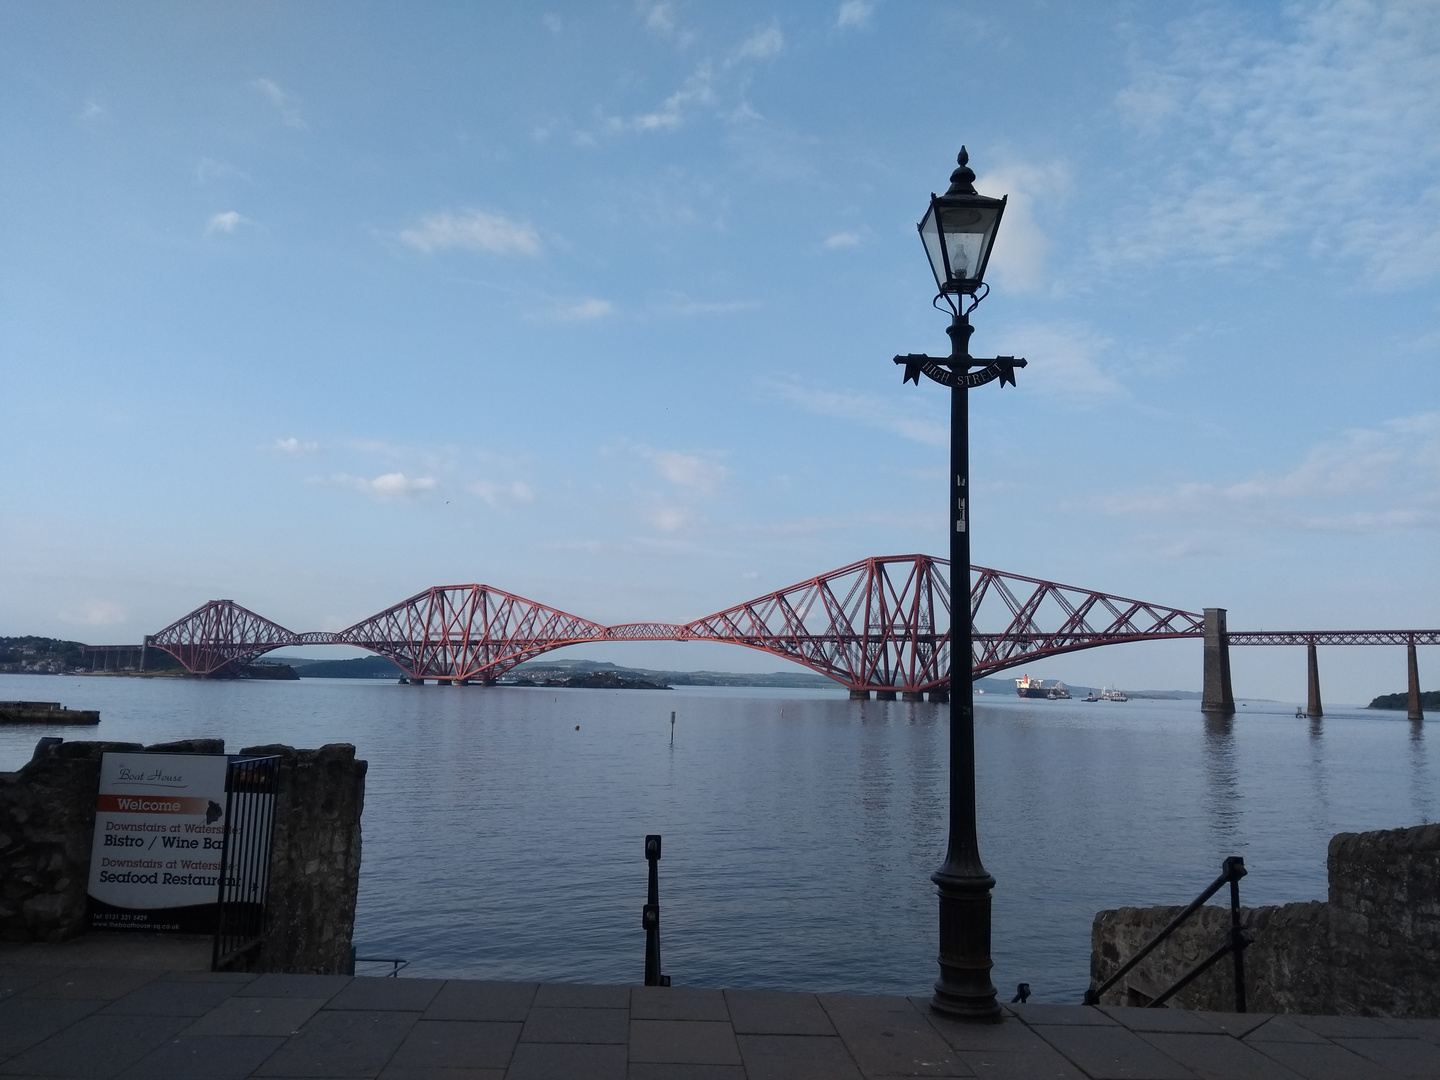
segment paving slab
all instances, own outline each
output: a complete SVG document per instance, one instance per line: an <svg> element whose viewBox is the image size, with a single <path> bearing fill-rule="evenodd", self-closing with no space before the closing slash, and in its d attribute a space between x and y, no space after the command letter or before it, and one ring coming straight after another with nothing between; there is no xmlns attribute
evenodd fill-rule
<svg viewBox="0 0 1440 1080"><path fill-rule="evenodd" d="M1327 1041L1324 1037L1311 1029L1295 1022L1291 1015L1275 1015L1243 1036L1244 1041L1253 1044L1259 1042L1288 1042L1323 1043Z"/></svg>
<svg viewBox="0 0 1440 1080"><path fill-rule="evenodd" d="M1062 1025L1034 1026L1034 1031L1093 1080L1195 1080L1194 1073L1134 1033L1113 1022L1109 1025Z"/></svg>
<svg viewBox="0 0 1440 1080"><path fill-rule="evenodd" d="M505 1070L469 1068L453 1069L437 1069L422 1067L398 1066L393 1064L388 1066L380 1073L379 1080L505 1080Z"/></svg>
<svg viewBox="0 0 1440 1080"><path fill-rule="evenodd" d="M185 1031L161 1045L119 1075L121 1080L243 1080L286 1041L279 1036L216 1036L194 1035Z"/></svg>
<svg viewBox="0 0 1440 1080"><path fill-rule="evenodd" d="M737 1037L748 1080L865 1080L838 1036L741 1034Z"/></svg>
<svg viewBox="0 0 1440 1080"><path fill-rule="evenodd" d="M1309 1080L1396 1080L1399 1074L1379 1064L1362 1057L1343 1047L1329 1042L1260 1041L1246 1043L1255 1049Z"/></svg>
<svg viewBox="0 0 1440 1080"><path fill-rule="evenodd" d="M509 1064L519 1038L522 1024L510 1022L433 1020L421 1020L413 1026L389 1063L389 1068L430 1069L503 1069Z"/></svg>
<svg viewBox="0 0 1440 1080"><path fill-rule="evenodd" d="M728 1022L730 1018L723 991L716 989L681 987L633 987L630 993L630 1015L632 1019L719 1021Z"/></svg>
<svg viewBox="0 0 1440 1080"><path fill-rule="evenodd" d="M631 1063L657 1063L738 1066L742 1063L734 1032L729 1022L702 1020L664 1020L632 1019L630 1023L629 1058Z"/></svg>
<svg viewBox="0 0 1440 1080"><path fill-rule="evenodd" d="M324 999L286 998L250 998L233 996L223 1001L188 1028L190 1033L209 1036L276 1036L287 1037L297 1033L304 1025L324 1004Z"/></svg>
<svg viewBox="0 0 1440 1080"><path fill-rule="evenodd" d="M1426 1019L1422 1018L1406 1019L1391 1018L1386 1020L1387 1024L1396 1029L1405 1036L1420 1038L1433 1043L1440 1044L1440 1019Z"/></svg>
<svg viewBox="0 0 1440 1080"><path fill-rule="evenodd" d="M628 1080L747 1080L744 1067L738 1066L668 1063L637 1063L632 1061L629 1066Z"/></svg>
<svg viewBox="0 0 1440 1080"><path fill-rule="evenodd" d="M536 996L538 983L449 980L441 989L424 1012L424 1019L447 1020L503 1021L523 1023Z"/></svg>
<svg viewBox="0 0 1440 1080"><path fill-rule="evenodd" d="M118 999L160 976L160 971L113 968L71 968L47 980L29 985L16 996L24 998L51 998Z"/></svg>
<svg viewBox="0 0 1440 1080"><path fill-rule="evenodd" d="M1204 1034L1215 1034L1220 1031L1203 1013L1183 1010L1099 1006L1100 1010L1131 1031L1142 1032L1190 1032Z"/></svg>
<svg viewBox="0 0 1440 1080"><path fill-rule="evenodd" d="M274 998L286 997L332 999L354 979L348 976L307 975L295 974L267 974L261 975L247 983L238 993L243 996Z"/></svg>
<svg viewBox="0 0 1440 1080"><path fill-rule="evenodd" d="M418 1012L319 1011L297 1035L293 1036L256 1071L256 1076L303 1077L374 1077L386 1066L420 1017Z"/></svg>
<svg viewBox="0 0 1440 1080"><path fill-rule="evenodd" d="M904 998L876 997L867 1008L865 998L821 996L821 1001L851 1056L866 1077L880 1076L950 1077L971 1075L971 1071L925 1017Z"/></svg>
<svg viewBox="0 0 1440 1080"><path fill-rule="evenodd" d="M188 1018L89 1015L1 1064L0 1074L30 1077L63 1077L98 1078L115 1076L164 1043L191 1022Z"/></svg>
<svg viewBox="0 0 1440 1080"><path fill-rule="evenodd" d="M1274 1014L1262 1013L1206 1012L1201 1015L1218 1030L1238 1039L1243 1037L1271 1020Z"/></svg>
<svg viewBox="0 0 1440 1080"><path fill-rule="evenodd" d="M1042 1049L1035 1051L1014 1052L986 1050L976 1051L957 1050L958 1057L976 1076L994 1080L1089 1080L1083 1072L1046 1044Z"/></svg>
<svg viewBox="0 0 1440 1080"><path fill-rule="evenodd" d="M575 1008L628 1008L632 987L612 985L557 984L540 984L533 1004L539 1006Z"/></svg>
<svg viewBox="0 0 1440 1080"><path fill-rule="evenodd" d="M1332 1040L1340 1037L1361 1038L1396 1038L1398 1034L1383 1018L1352 1016L1322 1016L1302 1014L1287 1014L1287 1020Z"/></svg>
<svg viewBox="0 0 1440 1080"><path fill-rule="evenodd" d="M1375 1063L1382 1065L1403 1076L1436 1078L1440 1076L1440 1047L1426 1040L1407 1038L1386 1038L1380 1039L1339 1037L1332 1040L1339 1045Z"/></svg>
<svg viewBox="0 0 1440 1080"><path fill-rule="evenodd" d="M0 1002L30 987L61 976L70 969L64 966L48 965L6 965L0 962Z"/></svg>
<svg viewBox="0 0 1440 1080"><path fill-rule="evenodd" d="M1080 1005L1042 1004L1011 1005L1005 1009L1027 1025L1068 1026L1118 1026L1118 1021L1097 1007Z"/></svg>
<svg viewBox="0 0 1440 1080"><path fill-rule="evenodd" d="M228 981L218 982L196 982L155 979L108 1004L101 1012L107 1015L160 1015L201 1017L237 992L245 984Z"/></svg>
<svg viewBox="0 0 1440 1080"><path fill-rule="evenodd" d="M726 990L724 994L734 1029L737 1034L833 1036L837 1033L815 994L749 990Z"/></svg>
<svg viewBox="0 0 1440 1080"><path fill-rule="evenodd" d="M1304 1080L1272 1058L1228 1035L1221 1033L1208 1034L1188 1032L1150 1032L1140 1035L1143 1039L1169 1057L1187 1068L1201 1080Z"/></svg>
<svg viewBox="0 0 1440 1080"><path fill-rule="evenodd" d="M376 977L356 977L325 1004L326 1009L388 1010L424 1012L445 984L445 979L407 979Z"/></svg>
<svg viewBox="0 0 1440 1080"><path fill-rule="evenodd" d="M8 1059L60 1032L106 1005L105 1001L74 998L58 999L30 999L18 998L0 1003L0 1060Z"/></svg>
<svg viewBox="0 0 1440 1080"><path fill-rule="evenodd" d="M627 1049L622 1045L522 1043L517 1046L515 1054L505 1075L506 1080L627 1080Z"/></svg>
<svg viewBox="0 0 1440 1080"><path fill-rule="evenodd" d="M1041 1053L1050 1051L1049 1045L1025 1024L1013 1016L1006 1015L999 1024L978 1024L959 1021L930 1010L927 999L910 999L917 1004L917 1010L952 1048L969 1051L992 1051L1008 1053Z"/></svg>
<svg viewBox="0 0 1440 1080"><path fill-rule="evenodd" d="M531 1007L520 1038L523 1043L567 1043L626 1044L629 1040L629 1014L626 1008L551 1008L537 1005Z"/></svg>

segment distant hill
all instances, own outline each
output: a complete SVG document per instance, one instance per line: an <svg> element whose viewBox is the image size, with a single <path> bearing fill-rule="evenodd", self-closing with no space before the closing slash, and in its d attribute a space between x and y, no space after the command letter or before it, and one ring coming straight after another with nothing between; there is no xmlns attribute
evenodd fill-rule
<svg viewBox="0 0 1440 1080"><path fill-rule="evenodd" d="M0 637L0 672L43 674L54 674L73 670L84 663L82 643L66 640L34 636Z"/></svg>
<svg viewBox="0 0 1440 1080"><path fill-rule="evenodd" d="M285 661L300 678L324 678L397 679L405 673L389 659L375 655L345 660L310 660L285 657Z"/></svg>
<svg viewBox="0 0 1440 1080"><path fill-rule="evenodd" d="M1371 709L1386 710L1406 710L1408 706L1408 693L1396 693L1376 697L1367 707ZM1420 694L1420 703L1423 710L1440 710L1440 691L1427 691Z"/></svg>

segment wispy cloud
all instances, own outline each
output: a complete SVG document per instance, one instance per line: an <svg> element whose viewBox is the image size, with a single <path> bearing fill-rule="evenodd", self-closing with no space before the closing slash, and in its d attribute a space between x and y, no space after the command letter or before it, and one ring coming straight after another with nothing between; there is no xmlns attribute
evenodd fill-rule
<svg viewBox="0 0 1440 1080"><path fill-rule="evenodd" d="M432 476L408 477L402 472L397 471L380 475L371 479L341 473L332 475L329 482L336 486L365 493L378 501L389 502L407 500L436 490L439 484Z"/></svg>
<svg viewBox="0 0 1440 1080"><path fill-rule="evenodd" d="M519 481L514 481L508 484L502 484L484 480L476 480L467 485L467 490L491 506L498 506L505 502L529 503L534 501L535 493L529 485Z"/></svg>
<svg viewBox="0 0 1440 1080"><path fill-rule="evenodd" d="M1003 242L996 245L987 276L1004 290L1014 292L1032 292L1044 287L1049 240L1036 221L1035 210L1038 202L1064 203L1070 188L1068 171L1060 164L1037 165L1015 162L987 172L976 179L977 189L983 192L1009 195L1002 226Z"/></svg>
<svg viewBox="0 0 1440 1080"><path fill-rule="evenodd" d="M846 0L840 6L837 14L836 25L842 29L863 27L868 24L873 12L873 4L864 0Z"/></svg>
<svg viewBox="0 0 1440 1080"><path fill-rule="evenodd" d="M683 293L673 292L665 294L664 298L657 306L657 310L664 314L680 316L691 316L724 314L757 309L760 305L754 301L702 301L696 300Z"/></svg>
<svg viewBox="0 0 1440 1080"><path fill-rule="evenodd" d="M207 157L201 157L196 164L196 179L203 184L229 179L236 179L248 182L252 179L241 170L228 162Z"/></svg>
<svg viewBox="0 0 1440 1080"><path fill-rule="evenodd" d="M1100 510L1118 516L1147 516L1243 523L1249 526L1331 532L1368 533L1418 528L1440 530L1440 413L1427 413L1388 421L1376 428L1347 430L1338 438L1316 444L1296 466L1279 474L1261 472L1229 484L1194 480L1168 487L1114 494L1098 501Z"/></svg>
<svg viewBox="0 0 1440 1080"><path fill-rule="evenodd" d="M542 249L539 237L532 227L499 214L476 210L469 210L459 213L439 213L423 217L418 224L399 232L399 239L409 246L426 253L455 248L497 254L514 254L538 256Z"/></svg>
<svg viewBox="0 0 1440 1080"><path fill-rule="evenodd" d="M1271 37L1256 30L1260 17L1213 7L1171 25L1166 47L1139 47L1130 82L1115 99L1118 111L1162 171L1162 182L1139 195L1140 210L1104 245L1105 257L1140 262L1183 257L1221 265L1273 253L1280 240L1298 240L1311 258L1353 267L1351 276L1385 286L1440 274L1440 51L1440 23L1431 0L1323 0L1282 6L1283 33Z"/></svg>
<svg viewBox="0 0 1440 1080"><path fill-rule="evenodd" d="M292 455L316 453L319 449L319 444L312 441L302 441L294 437L287 438L277 438L272 445L273 449L281 453Z"/></svg>
<svg viewBox="0 0 1440 1080"><path fill-rule="evenodd" d="M730 471L718 462L716 454L702 455L673 450L661 450L642 446L639 451L652 465L660 476L677 487L692 493L707 496L713 494L725 483Z"/></svg>
<svg viewBox="0 0 1440 1080"><path fill-rule="evenodd" d="M294 98L283 90L275 81L269 78L257 78L251 84L276 110L285 126L302 130L307 126L298 108Z"/></svg>
<svg viewBox="0 0 1440 1080"><path fill-rule="evenodd" d="M1006 341L1021 343L1029 364L1020 376L1024 389L1049 396L1069 398L1077 404L1093 404L1127 395L1125 388L1102 367L1100 358L1108 352L1113 343L1082 326L1058 324L1023 324L1006 329Z"/></svg>
<svg viewBox="0 0 1440 1080"><path fill-rule="evenodd" d="M713 66L708 60L700 64L677 90L666 98L657 109L628 118L611 117L606 120L606 128L614 133L627 131L644 133L670 131L679 128L685 121L688 112L692 107L714 105L715 99Z"/></svg>
<svg viewBox="0 0 1440 1080"><path fill-rule="evenodd" d="M225 233L233 233L242 225L251 224L250 220L236 211L231 210L214 214L209 220L205 229L206 233L220 232Z"/></svg>
<svg viewBox="0 0 1440 1080"><path fill-rule="evenodd" d="M87 122L97 121L106 117L107 113L103 106L93 99L87 99L79 115L79 120Z"/></svg>
<svg viewBox="0 0 1440 1080"><path fill-rule="evenodd" d="M825 241L823 245L826 249L833 250L854 247L860 244L861 238L857 232L841 232L830 235Z"/></svg>
<svg viewBox="0 0 1440 1080"><path fill-rule="evenodd" d="M756 32L748 38L736 49L733 60L761 60L773 58L783 51L785 44L784 36L778 25L772 25Z"/></svg>
<svg viewBox="0 0 1440 1080"><path fill-rule="evenodd" d="M563 301L534 313L532 317L540 320L564 322L591 321L608 317L616 312L612 302L598 298L585 298L574 301Z"/></svg>
<svg viewBox="0 0 1440 1080"><path fill-rule="evenodd" d="M124 622L127 616L123 608L116 604L105 600L91 599L82 603L79 607L61 612L61 618L68 623L92 627L104 627Z"/></svg>
<svg viewBox="0 0 1440 1080"><path fill-rule="evenodd" d="M949 446L949 431L946 425L917 415L914 404L902 404L892 399L873 394L823 388L803 383L797 379L784 380L767 380L761 383L762 391L768 398L792 404L807 412L833 417L886 431L931 447Z"/></svg>

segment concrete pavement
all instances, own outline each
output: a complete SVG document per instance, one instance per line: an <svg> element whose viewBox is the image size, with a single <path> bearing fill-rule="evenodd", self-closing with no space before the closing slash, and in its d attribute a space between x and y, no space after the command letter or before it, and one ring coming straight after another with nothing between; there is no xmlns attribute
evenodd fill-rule
<svg viewBox="0 0 1440 1080"><path fill-rule="evenodd" d="M215 1080L248 1077L414 1080L854 1080L894 1076L987 1077L997 1080L1360 1080L1440 1076L1440 1021L1226 1014L1034 1004L1008 1007L1002 1025L959 1024L931 1013L924 998L733 990L329 976L227 974L131 966L67 966L33 950L0 950L0 1077L122 1077L128 1080Z"/></svg>

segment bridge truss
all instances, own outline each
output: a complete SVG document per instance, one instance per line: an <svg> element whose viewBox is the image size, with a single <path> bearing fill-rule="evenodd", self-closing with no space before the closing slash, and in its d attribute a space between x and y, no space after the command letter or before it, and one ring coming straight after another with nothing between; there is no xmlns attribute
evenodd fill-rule
<svg viewBox="0 0 1440 1080"><path fill-rule="evenodd" d="M525 660L568 645L611 641L702 640L740 645L792 660L855 690L914 693L946 689L949 666L950 583L948 561L923 555L869 558L688 623L600 624L487 585L475 584L432 587L340 632L293 632L228 600L211 601L152 636L149 643L168 652L191 672L206 676L232 676L266 652L285 646L328 643L357 646L391 659L411 678L491 682ZM971 567L971 607L976 629L974 672L976 679L1055 654L1123 642L1202 636L1203 615L981 567Z"/></svg>

